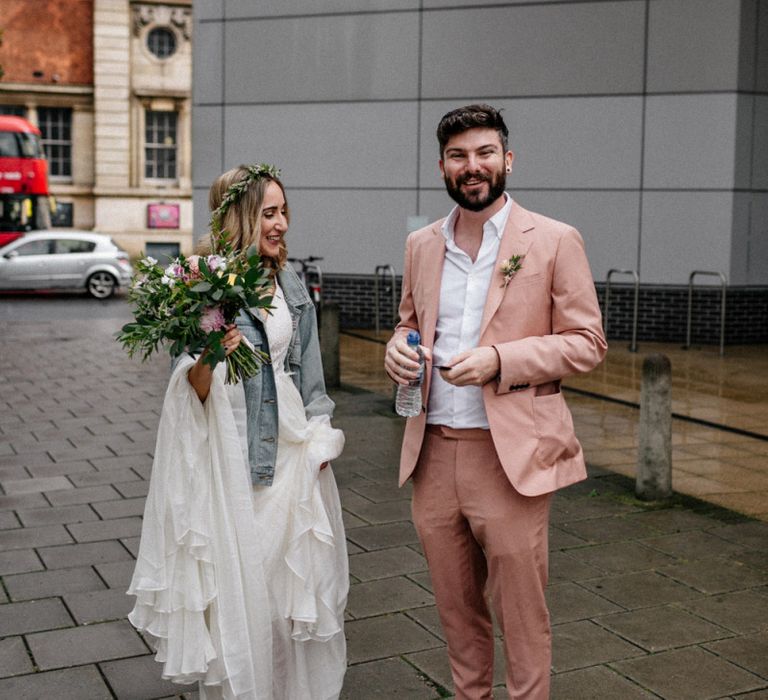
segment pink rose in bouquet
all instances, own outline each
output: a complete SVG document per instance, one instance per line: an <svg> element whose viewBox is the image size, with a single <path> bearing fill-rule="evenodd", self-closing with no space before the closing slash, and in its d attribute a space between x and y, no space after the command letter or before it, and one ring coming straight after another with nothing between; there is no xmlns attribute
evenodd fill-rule
<svg viewBox="0 0 768 700"><path fill-rule="evenodd" d="M216 306L212 307L207 307L202 313L200 321L200 329L206 333L209 333L223 329L225 327L226 323L223 313L219 307Z"/></svg>

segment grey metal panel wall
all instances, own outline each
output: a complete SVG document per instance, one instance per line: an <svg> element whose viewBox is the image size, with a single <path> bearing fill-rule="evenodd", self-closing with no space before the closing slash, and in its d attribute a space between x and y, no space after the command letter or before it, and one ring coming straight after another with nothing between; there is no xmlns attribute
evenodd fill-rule
<svg viewBox="0 0 768 700"><path fill-rule="evenodd" d="M401 99L416 99L418 95L418 24L413 13L368 13L343 15L290 17L243 20L228 23L225 59L227 67L226 103L247 104L296 102Z"/></svg>
<svg viewBox="0 0 768 700"><path fill-rule="evenodd" d="M401 10L419 10L419 0L227 0L227 17L232 18L249 18L302 15L306 16L342 13Z"/></svg>
<svg viewBox="0 0 768 700"><path fill-rule="evenodd" d="M423 76L422 97L440 99L494 96L571 95L640 92L643 85L643 65L644 1L631 2L575 3L560 5L532 5L449 10L424 13L422 65Z"/></svg>
<svg viewBox="0 0 768 700"><path fill-rule="evenodd" d="M740 0L661 0L649 5L647 88L649 92L687 93L693 91L711 91L734 90L738 89L740 45Z"/></svg>
<svg viewBox="0 0 768 700"><path fill-rule="evenodd" d="M291 187L327 189L396 188L411 189L416 187L417 111L415 102L343 103L226 106L225 113L227 129L225 141L225 161L231 163L266 160L279 163Z"/></svg>
<svg viewBox="0 0 768 700"><path fill-rule="evenodd" d="M392 263L400 273L408 216L438 218L451 209L438 172L435 126L445 110L481 99L504 108L517 158L508 186L523 205L577 226L586 240L595 279L603 279L609 267L639 268L644 283L684 283L693 268L724 269L735 283L768 283L768 245L763 234L768 224L768 60L768 0L599 0L595 1L467 0L207 0L196 4L194 163L196 232L201 231L208 185L221 170L251 160L277 161L283 171L294 216L289 241L292 255L323 254L327 272L371 273L375 264Z"/></svg>
<svg viewBox="0 0 768 700"><path fill-rule="evenodd" d="M626 188L637 189L639 185L642 135L642 102L640 97L589 97L576 98L549 98L493 99L493 105L502 109L510 132L510 147L516 153L512 176L509 180L511 188L579 189ZM422 138L421 143L421 187L444 189L437 162L440 153L434 129L444 113L464 102L454 100L425 102L421 109Z"/></svg>

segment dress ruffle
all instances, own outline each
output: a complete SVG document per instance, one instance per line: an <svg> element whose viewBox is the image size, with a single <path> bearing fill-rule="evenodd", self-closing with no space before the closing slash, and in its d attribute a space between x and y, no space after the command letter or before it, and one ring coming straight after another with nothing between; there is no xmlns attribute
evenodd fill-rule
<svg viewBox="0 0 768 700"><path fill-rule="evenodd" d="M156 650L156 661L163 663L163 678L179 683L202 682L207 685L221 685L224 696L257 700L271 697L272 690L270 653L259 630L269 629L271 617L262 560L255 532L250 484L231 407L223 381L223 364L215 371L210 393L204 406L197 398L186 376L193 360L187 357L179 362L169 382L160 422L152 474L145 509L138 559L128 593L138 597L128 619L139 629L145 631ZM259 639L260 649L253 654L251 640Z"/></svg>
<svg viewBox="0 0 768 700"><path fill-rule="evenodd" d="M290 518L285 547L285 578L281 587L284 593L282 614L292 622L292 638L298 641L315 640L324 641L341 632L349 578L345 571L338 571L338 557L340 548L345 554L345 543L337 541L327 510L322 490L329 476L320 471L321 465L334 459L340 455L344 445L344 433L331 427L328 416L317 416L307 420L302 406L291 398L291 393L298 395L289 377L277 375L277 381L286 383L281 393L280 434L281 446L295 465L294 472L295 506Z"/></svg>

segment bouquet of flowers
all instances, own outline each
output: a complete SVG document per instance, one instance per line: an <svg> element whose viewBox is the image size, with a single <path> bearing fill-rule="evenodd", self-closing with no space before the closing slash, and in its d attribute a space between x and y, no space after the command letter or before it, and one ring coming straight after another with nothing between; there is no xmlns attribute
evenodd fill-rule
<svg viewBox="0 0 768 700"><path fill-rule="evenodd" d="M255 375L269 358L246 340L227 356L221 342L229 324L233 323L242 309L257 308L270 309L272 298L268 276L254 247L240 253L234 254L224 235L220 236L213 248L218 253L205 256L179 256L164 268L149 256L138 262L128 297L136 320L123 326L117 337L130 356L141 353L143 362L162 346L166 346L174 357L186 351L194 356L203 353L203 361L213 368L217 363L226 359L227 367L226 383L232 384Z"/></svg>

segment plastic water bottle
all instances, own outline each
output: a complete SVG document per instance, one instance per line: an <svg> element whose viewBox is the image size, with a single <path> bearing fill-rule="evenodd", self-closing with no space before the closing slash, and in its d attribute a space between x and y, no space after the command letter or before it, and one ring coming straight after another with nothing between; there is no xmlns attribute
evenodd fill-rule
<svg viewBox="0 0 768 700"><path fill-rule="evenodd" d="M422 401L421 386L423 379L425 362L421 349L419 348L420 336L417 331L409 331L407 338L407 345L418 352L420 365L418 378L407 385L398 384L395 403L395 408L398 415L406 417L414 417L420 415L422 408Z"/></svg>

